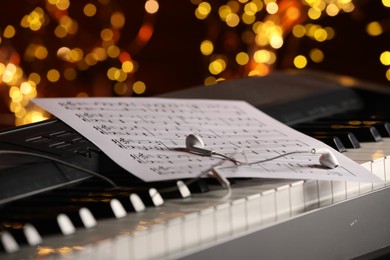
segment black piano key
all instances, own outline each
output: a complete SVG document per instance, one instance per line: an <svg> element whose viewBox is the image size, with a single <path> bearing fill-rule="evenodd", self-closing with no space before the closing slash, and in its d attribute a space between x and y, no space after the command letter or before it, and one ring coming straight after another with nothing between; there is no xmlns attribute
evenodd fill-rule
<svg viewBox="0 0 390 260"><path fill-rule="evenodd" d="M138 186L134 189L139 190L147 190L151 188L154 188L159 191L161 195L164 199L177 198L185 198L191 196L191 189L187 186L185 182L178 180L180 181L167 181L155 182L145 183L141 186ZM127 188L132 189L132 186L128 185L126 176L121 175L117 175L112 177L112 181L113 180L121 185L123 190ZM195 182L199 182L196 179Z"/></svg>
<svg viewBox="0 0 390 260"><path fill-rule="evenodd" d="M324 124L331 125L338 125L359 126L372 126L376 128L381 136L384 137L390 137L390 124L388 121L378 120L371 119L366 117L364 118L349 118L347 119L337 118L331 117L333 118L328 118L320 119L315 121L315 124L320 125Z"/></svg>
<svg viewBox="0 0 390 260"><path fill-rule="evenodd" d="M313 131L324 131L332 133L333 132L351 132L355 135L359 142L378 142L382 140L382 136L379 133L375 127L369 126L362 126L358 127L352 126L330 126L330 127L315 125L305 124L301 124L303 125L298 125L294 126L295 129L302 132L310 130Z"/></svg>
<svg viewBox="0 0 390 260"><path fill-rule="evenodd" d="M317 135L313 135L312 137L323 142L336 150L340 152L346 152L346 149L344 145L340 139L336 136L331 136Z"/></svg>
<svg viewBox="0 0 390 260"><path fill-rule="evenodd" d="M92 189L84 187L77 187L73 188L66 188L54 190L50 194L51 197L66 198L75 198L82 199L91 198L98 199L96 198L105 199L115 199L119 201L127 212L140 212L145 210L145 206L143 202L137 194L132 192L132 190L116 189L101 189L103 188L96 189ZM35 198L39 200L40 195Z"/></svg>
<svg viewBox="0 0 390 260"><path fill-rule="evenodd" d="M33 225L29 223L11 222L4 222L0 224L1 225L3 230L6 230L12 235L19 245L25 245L34 246L38 245L42 242L42 238L38 231L37 230Z"/></svg>
<svg viewBox="0 0 390 260"><path fill-rule="evenodd" d="M79 209L83 208L87 208L92 214L96 219L103 218L120 218L124 217L128 214L120 201L114 198L92 197L80 197L58 196L37 196L29 199L28 202L30 204L41 205L48 208L63 207L74 207Z"/></svg>
<svg viewBox="0 0 390 260"><path fill-rule="evenodd" d="M343 132L331 131L333 132L321 131L303 130L302 132L308 135L313 137L318 136L335 136L339 138L343 144L345 148L351 148L355 149L356 148L360 148L360 143L354 134L350 132Z"/></svg>
<svg viewBox="0 0 390 260"><path fill-rule="evenodd" d="M11 205L6 208L7 211L12 212L16 214L28 214L31 212L35 212L43 214L55 215L64 214L71 220L72 224L76 227L90 228L96 226L96 220L93 215L88 208L80 206L48 204L43 202L35 197L33 197L28 199L22 200Z"/></svg>
<svg viewBox="0 0 390 260"><path fill-rule="evenodd" d="M177 181L169 181L147 182L139 182L141 181L136 182L131 178L130 178L125 174L118 174L114 175L106 175L118 185L122 187L134 188L134 191L141 190L145 190L150 188L154 188L160 191L169 187L177 187ZM191 193L204 193L210 191L206 181L203 179L195 179L188 184L190 185L186 185ZM91 178L80 183L77 187L86 187L97 190L103 189L102 181L96 178ZM178 194L180 198L183 195Z"/></svg>
<svg viewBox="0 0 390 260"><path fill-rule="evenodd" d="M191 192L187 185L182 181L177 181L176 184L176 186L172 187L160 188L159 191L161 195L164 199L179 198L186 198L191 196Z"/></svg>
<svg viewBox="0 0 390 260"><path fill-rule="evenodd" d="M113 195L117 194L121 194L123 192L127 193L128 196L130 192L135 193L140 195L142 199L146 199L150 202L148 190L152 189L156 189L164 199L179 198L185 198L190 196L191 192L188 186L182 181L170 181L158 182L144 183L139 186L134 186L130 179L130 183L131 184L127 183L128 179L124 176L116 176L111 178L114 182L122 184L119 188L105 188L101 186L96 181L98 180L89 180L79 185L73 187L60 189L61 192L73 191L84 192L80 194L88 195L90 193L95 192L95 195L99 194L99 192L110 193ZM150 205L158 206L155 202ZM146 195L149 198L145 198ZM197 182L199 180L194 180Z"/></svg>
<svg viewBox="0 0 390 260"><path fill-rule="evenodd" d="M74 233L76 229L69 217L65 214L61 213L52 212L49 210L46 212L26 211L22 212L17 210L12 210L7 208L7 210L2 210L0 213L0 222L18 222L22 224L30 224L34 226L41 235L54 234L58 234L69 235Z"/></svg>
<svg viewBox="0 0 390 260"><path fill-rule="evenodd" d="M160 206L165 202L156 188L144 186L142 187L121 187L109 189L94 185L88 186L81 185L79 186L73 187L65 189L61 189L65 196L66 196L67 191L71 191L76 193L79 192L79 197L84 197L82 196L91 197L87 194L91 194L92 192L96 192L96 194L100 192L106 192L111 193L114 195L121 195L123 192L128 194L133 193L137 194L141 199L146 206Z"/></svg>

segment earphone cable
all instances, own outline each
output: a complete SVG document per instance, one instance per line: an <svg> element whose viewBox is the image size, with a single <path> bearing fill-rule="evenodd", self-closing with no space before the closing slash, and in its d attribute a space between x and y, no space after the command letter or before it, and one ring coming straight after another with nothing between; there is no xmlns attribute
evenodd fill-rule
<svg viewBox="0 0 390 260"><path fill-rule="evenodd" d="M32 152L21 151L13 150L0 150L0 154L9 154L26 155L44 159L58 163L74 169L79 170L91 175L99 178L105 181L115 188L118 188L118 185L113 181L107 177L103 175L93 171L84 168L67 162L56 158L51 156L41 154Z"/></svg>

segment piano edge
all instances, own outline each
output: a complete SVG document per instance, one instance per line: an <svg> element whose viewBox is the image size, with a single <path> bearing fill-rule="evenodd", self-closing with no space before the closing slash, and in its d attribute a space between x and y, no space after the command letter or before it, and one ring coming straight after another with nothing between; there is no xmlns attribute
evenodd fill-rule
<svg viewBox="0 0 390 260"><path fill-rule="evenodd" d="M384 156L383 160L375 160L361 164L368 169L384 169L374 173L387 181L383 184L363 184L313 180L303 181L280 180L273 188L268 184L256 186L257 193L253 192L253 182L250 191L245 187L234 187L231 197L227 200L223 200L226 191L218 188L210 193L196 194L187 200L180 199L168 200L162 207L149 208L144 212L130 214L123 219L99 221L97 227L91 229L79 230L68 236L47 237L42 244L36 247L24 247L16 253L0 255L3 260L16 258L41 259L64 256L79 259L89 255L95 259L153 259L175 258L192 259L219 257L230 259L241 257L248 259L258 256L275 259L290 257L303 259L355 258L390 245L390 227L386 218L390 212L390 206L377 201L385 202L390 192L387 180L390 180L390 167L385 168L390 162L390 158ZM208 231L212 225L211 221L217 221L214 228L220 230ZM288 210L280 210L285 202L288 201ZM260 209L261 214L256 217L252 211ZM344 242L352 237L358 238L354 241ZM163 246L158 245L157 241L164 241ZM327 246L323 247L323 241L327 241ZM332 226L331 230L324 227ZM283 245L282 251L278 246ZM187 204L192 205L189 209Z"/></svg>

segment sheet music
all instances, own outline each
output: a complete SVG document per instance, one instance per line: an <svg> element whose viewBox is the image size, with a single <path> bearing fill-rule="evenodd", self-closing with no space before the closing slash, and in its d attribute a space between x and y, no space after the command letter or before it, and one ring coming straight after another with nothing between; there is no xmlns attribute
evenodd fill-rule
<svg viewBox="0 0 390 260"><path fill-rule="evenodd" d="M380 182L381 180L356 163L318 141L300 133L273 119L247 103L242 101L206 100L152 98L40 98L32 100L37 104L69 125L92 142L123 168L145 181L157 181L175 179L192 178L210 170L213 166L218 165L218 172L226 177L247 177L336 180L363 182ZM227 160L223 161L219 158L201 156L185 151L185 137L191 133L200 136L205 144L205 148L234 157L238 161L252 162L293 151L309 151L313 148L326 147L334 152L341 165L335 169L326 169L319 166L317 154L304 153L288 155L273 161L249 166L234 167L233 163Z"/></svg>

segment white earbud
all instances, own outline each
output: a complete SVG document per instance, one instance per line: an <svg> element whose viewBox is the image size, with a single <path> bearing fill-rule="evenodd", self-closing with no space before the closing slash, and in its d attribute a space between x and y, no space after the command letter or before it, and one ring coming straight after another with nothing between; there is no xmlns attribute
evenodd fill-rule
<svg viewBox="0 0 390 260"><path fill-rule="evenodd" d="M304 153L321 154L319 158L319 163L323 166L331 169L335 168L339 165L337 159L329 149L323 148L314 148L310 151L296 151L276 156L272 158L267 159L251 163L249 164L253 164L260 163L270 161L284 156L288 154L300 153ZM224 158L233 162L237 164L245 164L238 161L225 155L215 152L211 150L204 149L204 143L202 139L198 136L193 134L191 134L186 137L186 147L188 151L201 155L206 156L211 156L216 155Z"/></svg>
<svg viewBox="0 0 390 260"><path fill-rule="evenodd" d="M190 151L196 153L200 155L208 156L212 156L213 155L213 151L205 149L204 148L204 143L202 139L198 136L193 134L191 134L186 137L186 148Z"/></svg>
<svg viewBox="0 0 390 260"><path fill-rule="evenodd" d="M330 150L323 148L313 148L311 152L314 154L321 154L321 157L320 155L319 160L320 164L328 168L332 169L338 167L338 161L337 159Z"/></svg>

